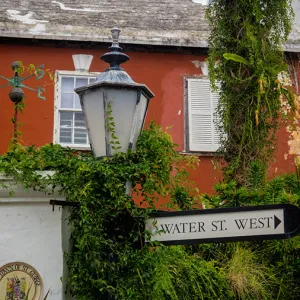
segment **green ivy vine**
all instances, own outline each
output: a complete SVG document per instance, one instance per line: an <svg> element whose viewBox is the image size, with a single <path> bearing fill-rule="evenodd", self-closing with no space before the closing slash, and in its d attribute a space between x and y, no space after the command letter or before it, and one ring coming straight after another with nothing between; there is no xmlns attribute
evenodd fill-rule
<svg viewBox="0 0 300 300"><path fill-rule="evenodd" d="M290 106L294 108L294 97L292 91L286 88L278 79L278 73L289 70L284 60L283 45L286 40L291 29L294 15L291 4L291 0L229 0L213 0L208 3L207 18L211 27L209 55L208 59L210 76L213 86L220 85L220 101L218 109L220 120L220 129L223 133L220 151L228 165L224 169L225 180L228 181L233 179L240 184L246 184L251 162L258 161L265 166L272 160L276 139L276 131L280 124L280 111L282 98L286 100Z"/></svg>
<svg viewBox="0 0 300 300"><path fill-rule="evenodd" d="M95 159L91 154L76 152L74 150L51 144L39 148L18 146L0 157L0 172L10 176L27 188L51 194L60 194L78 205L69 211L72 251L66 254L69 273L67 278L62 279L68 283L68 290L79 300L118 299L180 300L211 299L299 299L299 238L283 241L272 241L245 243L211 244L188 246L164 246L155 242L144 245L143 241L145 220L153 210L158 208L158 196L169 197L169 208L176 209L199 208L201 201L212 207L253 204L286 203L299 204L299 185L296 176L292 175L276 178L265 186L260 183L262 177L259 164L253 165L250 186L240 188L233 182L217 184L215 196L200 195L194 185L188 181L186 168L196 162L194 157L180 156L174 149L174 144L169 135L164 132L153 122L147 130L143 130L138 140L137 150L126 153L119 153L101 160ZM133 183L133 196L126 194L124 185L129 180ZM54 174L42 175L38 170L54 170ZM1 185L12 193L10 186Z"/></svg>
<svg viewBox="0 0 300 300"><path fill-rule="evenodd" d="M143 130L138 140L136 150L118 154L98 160L88 153L73 152L74 150L51 144L37 149L33 147L23 147L18 144L15 148L0 157L0 171L13 177L25 187L51 194L56 193L64 195L67 201L76 202L77 206L71 209L69 220L71 231L72 252L66 254L69 273L67 280L70 292L78 299L137 299L187 299L185 294L190 293L189 300L199 296L205 299L219 298L224 294L229 300L233 295L224 274L214 267L214 263L205 261L196 254L189 254L181 247L166 247L155 243L143 244L143 238L148 232L144 232L144 222L150 212L158 208L158 197L165 197L169 199L168 207L175 209L193 208L200 205L198 191L192 183L188 181L186 169L196 163L197 159L192 156L181 156L175 150L175 145L168 134L152 122L147 130ZM128 180L133 185L132 195L125 194L125 185ZM52 175L42 176L37 170L52 170L56 172Z"/></svg>

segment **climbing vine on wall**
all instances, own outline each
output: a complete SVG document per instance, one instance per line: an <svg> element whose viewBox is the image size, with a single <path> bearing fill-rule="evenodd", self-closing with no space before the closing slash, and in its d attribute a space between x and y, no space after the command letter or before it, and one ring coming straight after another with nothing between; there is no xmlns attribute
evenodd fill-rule
<svg viewBox="0 0 300 300"><path fill-rule="evenodd" d="M78 153L73 150L50 144L37 149L33 147L23 147L17 144L13 150L0 157L0 171L15 178L17 182L22 182L23 186L51 194L56 193L64 195L67 201L76 202L78 206L70 210L70 218L72 250L67 256L69 275L67 279L69 288L76 299L107 299L108 295L118 299L169 299L183 299L189 290L192 299L200 295L208 299L223 295L233 296L224 275L217 270L212 262L205 262L199 257L187 254L181 247L171 249L161 246L154 250L151 245L143 245L144 229L144 222L150 212L157 208L159 196L170 198L168 204L174 209L199 207L200 203L197 189L187 179L186 169L198 162L194 156L181 156L176 151L170 136L152 122L148 130L142 131L137 143L137 150L126 153L120 153L98 160L90 154ZM133 197L125 192L126 181L131 181L133 188ZM36 170L54 170L55 174L51 176L43 176ZM207 277L211 283L207 286Z"/></svg>
<svg viewBox="0 0 300 300"><path fill-rule="evenodd" d="M121 299L149 299L153 300L170 299L174 300L181 299L191 300L198 299L293 299L299 299L299 238L284 242L272 241L267 243L227 244L206 244L195 246L165 246L155 243L143 245L144 221L157 206L158 195L169 197L169 205L174 209L183 209L198 208L201 200L214 207L218 207L222 204L228 206L250 203L254 205L265 203L284 202L299 203L299 185L293 176L278 178L258 190L256 184L260 175L259 168L253 176L253 183L247 187L238 188L233 182L216 185L217 194L213 196L199 195L192 183L187 180L186 166L192 166L196 161L194 157L180 156L174 149L174 144L169 135L152 122L148 130L143 130L137 144L137 150L126 153L119 153L101 160L96 159L90 154L82 153L56 145L50 144L39 148L16 145L14 149L0 156L0 172L10 176L25 187L51 194L63 194L68 201L77 202L77 207L72 208L68 219L70 223L72 251L67 254L68 277L62 279L68 282L68 288L78 300ZM124 183L129 180L133 183L135 198L125 193ZM50 170L55 171L54 175L42 175L38 170ZM5 181L0 185L13 193L10 187L5 185Z"/></svg>
<svg viewBox="0 0 300 300"><path fill-rule="evenodd" d="M247 182L251 161L258 161L265 166L272 159L276 138L276 131L280 124L280 114L281 102L284 98L293 109L295 99L291 90L283 85L278 78L278 74L288 70L287 65L284 61L283 45L291 29L294 14L291 5L291 0L255 0L251 1L245 0L210 0L207 11L207 18L211 27L209 58L208 57L210 77L213 84L216 88L216 83L220 82L220 100L218 112L223 133L221 140L221 151L227 164L224 169L225 181L233 179L242 184Z"/></svg>

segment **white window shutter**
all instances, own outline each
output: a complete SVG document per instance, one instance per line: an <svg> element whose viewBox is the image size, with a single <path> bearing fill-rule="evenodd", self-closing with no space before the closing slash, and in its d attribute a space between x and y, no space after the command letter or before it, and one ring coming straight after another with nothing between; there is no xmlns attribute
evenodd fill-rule
<svg viewBox="0 0 300 300"><path fill-rule="evenodd" d="M201 79L192 78L188 79L188 115L189 149L190 151L209 152L214 152L220 147L220 136L218 132L217 127L214 123L216 109L219 98L219 93L212 93L210 87L210 81L207 79Z"/></svg>

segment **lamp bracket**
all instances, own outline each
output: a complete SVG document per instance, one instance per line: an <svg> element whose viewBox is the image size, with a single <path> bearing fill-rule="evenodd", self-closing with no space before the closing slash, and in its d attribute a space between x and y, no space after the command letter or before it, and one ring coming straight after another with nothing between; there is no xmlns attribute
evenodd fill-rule
<svg viewBox="0 0 300 300"><path fill-rule="evenodd" d="M48 204L52 205L52 209L54 212L55 208L55 205L65 207L63 206L75 207L79 207L80 205L80 203L78 202L65 201L59 200L50 200L50 203Z"/></svg>

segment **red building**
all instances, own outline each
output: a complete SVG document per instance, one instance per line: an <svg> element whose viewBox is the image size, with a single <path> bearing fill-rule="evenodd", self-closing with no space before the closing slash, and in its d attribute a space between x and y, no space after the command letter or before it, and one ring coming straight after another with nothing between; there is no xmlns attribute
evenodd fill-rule
<svg viewBox="0 0 300 300"><path fill-rule="evenodd" d="M108 66L98 58L107 51L110 40L110 30L116 23L121 30L120 44L132 59L123 66L130 76L137 82L146 84L155 94L149 106L147 121L154 120L163 127L167 127L178 147L178 151L185 153L195 153L199 155L200 163L196 171L191 172L191 179L196 181L202 192L212 192L212 186L219 178L220 174L213 161L213 155L218 146L218 137L213 124L213 113L218 96L210 92L208 75L204 63L208 49L209 28L204 18L206 7L195 0L149 1L143 0L135 1L123 0L101 1L90 0L82 4L64 4L64 1L17 1L18 6L7 0L3 0L0 9L0 52L1 76L12 77L11 62L19 60L26 66L44 64L51 74L55 74L55 80L51 81L46 74L42 80L29 79L25 84L33 88L40 86L41 98L45 97L45 101L39 98L36 92L24 89L26 97L26 107L19 120L24 124L21 130L23 134L22 139L24 144L40 146L52 142L88 151L89 145L79 102L73 89L89 82ZM10 88L0 88L0 153L4 153L12 136L13 127L10 120L13 116L13 105L8 96ZM276 159L269 171L270 176L294 170L292 157L286 157L288 150L286 131L283 129L278 132L279 137L276 152ZM293 57L293 62L299 70L300 41L298 37L300 29L300 15L297 14L293 31L288 42L285 46L286 53ZM78 54L93 55L90 67L74 67L73 56ZM294 6L296 14L300 7L295 0ZM7 81L0 79L0 86L6 85Z"/></svg>

